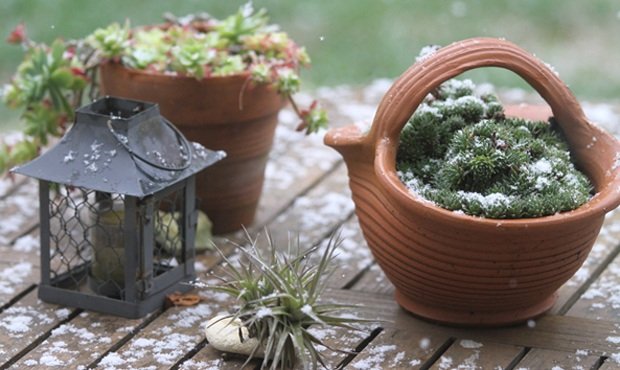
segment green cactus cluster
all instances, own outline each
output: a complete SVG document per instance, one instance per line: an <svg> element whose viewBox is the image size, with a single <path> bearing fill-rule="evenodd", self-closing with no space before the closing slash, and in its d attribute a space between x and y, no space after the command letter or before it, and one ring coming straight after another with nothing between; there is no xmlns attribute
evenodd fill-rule
<svg viewBox="0 0 620 370"><path fill-rule="evenodd" d="M449 80L426 98L402 130L397 158L397 170L401 181L409 187L414 194L446 209L480 217L504 219L539 217L575 209L586 202L591 196L593 188L588 178L573 165L567 143L553 118L548 122L506 117L498 98L490 94L475 94L475 85L470 81Z"/></svg>

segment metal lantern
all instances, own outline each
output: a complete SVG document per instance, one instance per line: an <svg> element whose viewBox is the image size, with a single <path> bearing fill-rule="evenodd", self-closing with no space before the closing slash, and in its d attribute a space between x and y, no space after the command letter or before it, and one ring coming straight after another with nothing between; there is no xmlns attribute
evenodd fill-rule
<svg viewBox="0 0 620 370"><path fill-rule="evenodd" d="M223 152L210 151L198 144L189 142L173 125L160 115L158 105L151 103L106 97L76 110L75 124L58 144L36 159L18 168L14 172L40 179L41 282L39 286L39 298L44 301L134 318L140 317L162 305L166 295L172 292L188 290L189 285L182 283L195 278L194 263L195 255L194 242L197 219L195 192L195 174L226 156Z"/></svg>

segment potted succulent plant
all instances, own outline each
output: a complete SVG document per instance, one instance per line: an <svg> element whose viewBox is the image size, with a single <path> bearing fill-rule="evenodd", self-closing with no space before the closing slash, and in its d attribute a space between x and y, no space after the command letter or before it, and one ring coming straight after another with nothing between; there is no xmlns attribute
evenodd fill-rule
<svg viewBox="0 0 620 370"><path fill-rule="evenodd" d="M329 131L324 141L341 153L347 165L357 214L367 242L378 262L396 288L396 300L406 309L429 320L460 325L503 325L521 322L546 312L555 302L557 289L577 271L593 245L606 213L620 204L620 167L618 163L619 144L615 138L588 122L573 95L549 67L512 43L502 40L481 38L462 41L441 49L419 60L396 81L380 103L372 127L368 133L361 133L354 125ZM524 152L510 154L509 150L521 145L520 136L548 130L542 124L505 120L496 102L468 97L457 103L458 95L443 96L442 83L470 69L487 66L502 67L517 73L536 89L550 106L555 124L567 141L571 159L592 184L594 195L589 194L590 184L579 174L568 175L567 180L583 191L573 199L551 182L551 177L559 177L559 161L567 171L571 166L564 161L546 160L538 156L546 151L545 145L523 146ZM506 174L517 191L526 182L547 192L550 198L531 197L529 205L507 194L500 195L502 186L489 182ZM419 154L435 155L435 149L448 154L448 159L439 157L412 165ZM482 122L466 127L462 114L480 117ZM504 136L509 125L518 128L517 136ZM489 119L496 117L503 123L501 127L493 126ZM446 113L455 107L460 109L461 117ZM414 142L418 147L399 147L399 143ZM445 116L440 126L435 128L435 117ZM522 171L529 171L530 179L518 176ZM454 132L453 136L443 136L442 130ZM408 123L417 108L421 111ZM564 151L559 143L557 151Z"/></svg>
<svg viewBox="0 0 620 370"><path fill-rule="evenodd" d="M306 51L275 26L270 24L265 10L256 11L247 3L236 13L222 20L204 14L179 18L168 16L165 23L153 26L132 28L128 22L123 25L116 23L97 30L82 40L71 42L56 42L50 47L35 44L26 38L23 26L18 27L9 39L28 46L27 58L11 84L4 88L4 99L9 105L25 108L26 131L30 138L0 154L0 167L5 168L33 155L49 136L59 134L65 122L71 120L72 108L89 86L99 88L90 90L90 94L111 95L158 103L162 114L179 128L187 138L211 149L226 151L228 158L201 174L197 180L197 192L201 207L212 221L215 233L230 232L252 222L262 188L265 165L272 144L279 110L289 101L302 121L297 129L312 133L327 125L326 113L314 102L308 110L298 108L291 96L300 88L299 68L308 66L310 61Z"/></svg>

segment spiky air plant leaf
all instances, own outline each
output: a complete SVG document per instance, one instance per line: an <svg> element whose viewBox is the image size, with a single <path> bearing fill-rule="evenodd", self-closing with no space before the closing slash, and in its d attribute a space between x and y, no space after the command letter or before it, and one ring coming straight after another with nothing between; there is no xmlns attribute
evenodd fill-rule
<svg viewBox="0 0 620 370"><path fill-rule="evenodd" d="M265 355L260 369L288 369L299 363L306 369L316 369L320 365L325 366L323 358L317 347L322 346L337 352L350 353L346 350L331 348L309 331L310 327L339 327L354 330L358 330L353 324L367 322L367 320L342 316L344 312L353 308L352 306L320 302L319 298L326 288L326 281L332 272L335 253L342 241L338 235L332 235L326 246L317 245L305 248L301 244L299 239L289 240L286 251L281 252L273 239L266 233L267 248L259 248L258 238L253 238L246 232L247 246L238 248L239 258L243 263L234 263L220 251L225 263L222 275L218 277L222 284L208 287L217 291L225 293L236 299L240 309L224 318L239 319L249 332L249 337L259 340L248 358L246 364L260 353ZM243 341L250 338L239 338Z"/></svg>

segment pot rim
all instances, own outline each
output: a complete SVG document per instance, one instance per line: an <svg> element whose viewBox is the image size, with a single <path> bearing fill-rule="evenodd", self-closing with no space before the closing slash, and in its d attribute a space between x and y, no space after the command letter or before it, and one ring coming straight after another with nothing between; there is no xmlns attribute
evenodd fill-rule
<svg viewBox="0 0 620 370"><path fill-rule="evenodd" d="M101 63L100 68L115 68L124 70L128 73L143 76L152 76L166 78L185 80L190 80L199 82L208 81L221 81L241 79L244 81L250 79L251 75L250 71L245 71L229 75L221 76L211 76L203 77L199 79L193 76L178 74L172 74L162 73L139 69L129 67L118 61L109 60ZM259 84L262 85L269 86L274 85L271 83Z"/></svg>
<svg viewBox="0 0 620 370"><path fill-rule="evenodd" d="M620 164L616 163L613 167L607 170L606 181L585 204L573 210L540 217L508 219L487 218L469 215L448 210L411 193L399 178L396 172L396 154L398 147L398 143L385 138L377 144L374 169L382 189L393 206L405 208L409 212L427 217L435 221L439 221L475 223L483 227L523 228L532 227L544 227L591 217L599 217L616 208L620 203ZM620 144L612 135L595 125L590 126L595 129L597 141L611 142L617 156L620 155Z"/></svg>

